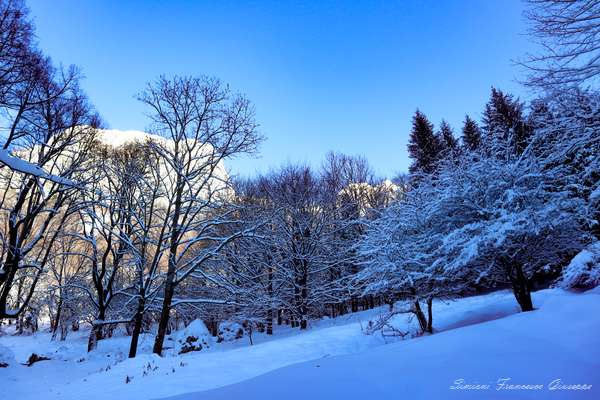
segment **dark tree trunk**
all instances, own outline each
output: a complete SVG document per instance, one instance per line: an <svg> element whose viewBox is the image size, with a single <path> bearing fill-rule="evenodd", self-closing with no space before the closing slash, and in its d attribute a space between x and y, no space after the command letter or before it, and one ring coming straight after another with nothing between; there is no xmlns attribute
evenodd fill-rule
<svg viewBox="0 0 600 400"><path fill-rule="evenodd" d="M353 313L358 311L358 303L357 299L353 297L351 300L351 312Z"/></svg>
<svg viewBox="0 0 600 400"><path fill-rule="evenodd" d="M308 268L306 265L303 271L302 278L300 284L301 284L300 297L300 305L299 309L300 315L300 329L307 329L308 309L307 305L308 301L307 274Z"/></svg>
<svg viewBox="0 0 600 400"><path fill-rule="evenodd" d="M420 301L416 300L415 299L413 312L417 318L418 321L422 332L426 332L427 330L427 321L425 316L420 305Z"/></svg>
<svg viewBox="0 0 600 400"><path fill-rule="evenodd" d="M0 317L5 318L15 317L7 312L7 305L8 297L12 287L21 258L20 253L20 248L17 247L18 239L18 229L14 226L12 221L17 221L17 214L13 211L11 214L9 229L8 251L3 266L3 271L0 275L0 283L4 284L0 288ZM17 303L19 300L21 288L20 285L18 288Z"/></svg>
<svg viewBox="0 0 600 400"><path fill-rule="evenodd" d="M427 332L429 333L433 333L432 320L433 319L432 314L432 306L433 298L431 297L430 296L427 300L428 317L427 324Z"/></svg>
<svg viewBox="0 0 600 400"><path fill-rule="evenodd" d="M390 311L392 311L394 307L394 303L393 299L389 298L385 299L385 302L388 306Z"/></svg>
<svg viewBox="0 0 600 400"><path fill-rule="evenodd" d="M218 335L218 331L219 321L215 319L212 319L208 321L206 325L210 333L213 337L217 337Z"/></svg>
<svg viewBox="0 0 600 400"><path fill-rule="evenodd" d="M104 332L104 326L102 323L105 318L105 310L102 306L99 311L98 318L97 317L99 323L94 323L91 330L88 342L88 346L87 351L89 352L97 348L97 342L103 338Z"/></svg>
<svg viewBox="0 0 600 400"><path fill-rule="evenodd" d="M530 283L524 273L521 264L517 264L512 267L508 275L512 285L514 295L521 308L523 312L531 311L534 309L532 304Z"/></svg>
<svg viewBox="0 0 600 400"><path fill-rule="evenodd" d="M178 174L176 185L176 197L174 201L175 206L171 226L172 230L169 241L169 250L167 276L166 278L163 303L159 320L158 329L153 348L153 353L161 355L165 337L168 327L172 301L176 284L175 280L176 276L176 260L179 235L178 227L180 223L179 219L181 214L181 209L184 184L181 180L181 178Z"/></svg>
<svg viewBox="0 0 600 400"><path fill-rule="evenodd" d="M266 325L266 332L268 335L272 335L273 333L273 311L270 307L267 312Z"/></svg>
<svg viewBox="0 0 600 400"><path fill-rule="evenodd" d="M17 330L18 334L22 334L23 333L24 321L24 316L20 313L17 319ZM21 297L22 287L23 279L19 280L17 294L16 299L15 308L19 309L19 302Z"/></svg>
<svg viewBox="0 0 600 400"><path fill-rule="evenodd" d="M97 336L95 332L95 331L97 327L95 324L92 328L92 332L91 330L88 341L87 350L89 352L90 352L95 349L96 349L97 345Z"/></svg>
<svg viewBox="0 0 600 400"><path fill-rule="evenodd" d="M154 344L153 351L156 354L161 355L163 347L165 336L166 336L168 327L172 300L174 293L174 271L170 280L168 273L165 289L165 294L158 326L158 329Z"/></svg>
<svg viewBox="0 0 600 400"><path fill-rule="evenodd" d="M62 309L62 301L58 301L57 309L55 317L51 325L52 329L52 340L55 340L56 338L60 322L61 315Z"/></svg>
<svg viewBox="0 0 600 400"><path fill-rule="evenodd" d="M307 329L307 320L305 315L304 315L301 320L300 323L300 329L305 330L303 329Z"/></svg>
<svg viewBox="0 0 600 400"><path fill-rule="evenodd" d="M129 354L129 358L133 358L136 357L139 338L142 328L144 312L145 302L145 298L142 296L139 301L138 306L134 320L134 328L132 333Z"/></svg>
<svg viewBox="0 0 600 400"><path fill-rule="evenodd" d="M266 332L269 336L273 334L273 309L272 305L273 303L272 299L273 293L273 286L272 282L273 274L273 269L269 267L268 274L268 294L270 302L267 312L266 321Z"/></svg>

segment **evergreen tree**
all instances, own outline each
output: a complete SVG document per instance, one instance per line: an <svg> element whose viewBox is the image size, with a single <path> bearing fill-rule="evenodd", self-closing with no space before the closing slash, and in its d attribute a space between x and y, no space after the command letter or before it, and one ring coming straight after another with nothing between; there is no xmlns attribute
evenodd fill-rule
<svg viewBox="0 0 600 400"><path fill-rule="evenodd" d="M550 109L547 99L542 98L538 99L534 99L529 106L529 112L527 118L527 123L534 135L537 131L545 129L560 123L559 118L553 115Z"/></svg>
<svg viewBox="0 0 600 400"><path fill-rule="evenodd" d="M481 143L481 132L478 125L473 119L466 115L462 132L462 146L466 149L472 151L478 149Z"/></svg>
<svg viewBox="0 0 600 400"><path fill-rule="evenodd" d="M459 144L453 133L453 131L449 124L444 120L442 120L438 134L438 139L441 145L442 149L442 154L444 157L453 156L457 155L459 150Z"/></svg>
<svg viewBox="0 0 600 400"><path fill-rule="evenodd" d="M483 119L483 128L485 139L485 147L488 154L500 159L509 160L521 154L527 145L531 130L525 122L523 115L523 104L521 103L510 94L506 94L496 88L492 88L491 97L485 107Z"/></svg>
<svg viewBox="0 0 600 400"><path fill-rule="evenodd" d="M417 110L413 117L413 121L408 148L409 155L412 159L412 163L409 169L411 174L415 174L424 173L428 174L434 172L436 163L439 159L442 148L439 138L435 134L433 125L421 111Z"/></svg>

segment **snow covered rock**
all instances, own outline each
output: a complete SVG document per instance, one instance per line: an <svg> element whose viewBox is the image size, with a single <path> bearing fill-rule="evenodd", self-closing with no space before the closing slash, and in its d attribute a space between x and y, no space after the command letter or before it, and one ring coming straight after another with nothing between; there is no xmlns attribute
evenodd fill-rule
<svg viewBox="0 0 600 400"><path fill-rule="evenodd" d="M0 368L5 368L9 366L10 365L15 363L15 359L14 354L10 349L4 346L0 345Z"/></svg>
<svg viewBox="0 0 600 400"><path fill-rule="evenodd" d="M566 288L571 288L575 287L584 288L594 287L600 285L600 242L595 242L577 254L565 268L563 272L563 277L559 285Z"/></svg>
<svg viewBox="0 0 600 400"><path fill-rule="evenodd" d="M186 327L182 330L177 332L173 335L173 340L176 342L174 347L177 354L182 354L195 351L199 351L208 348L212 345L213 339L205 324L202 320L197 319L193 321Z"/></svg>
<svg viewBox="0 0 600 400"><path fill-rule="evenodd" d="M228 321L224 321L219 324L218 331L218 336L217 341L218 343L223 342L227 342L239 339L244 336L244 330L241 324L236 322Z"/></svg>

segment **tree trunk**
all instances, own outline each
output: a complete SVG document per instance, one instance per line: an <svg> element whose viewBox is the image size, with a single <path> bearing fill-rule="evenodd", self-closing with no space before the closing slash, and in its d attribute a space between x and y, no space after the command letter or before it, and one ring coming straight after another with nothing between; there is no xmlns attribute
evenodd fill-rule
<svg viewBox="0 0 600 400"><path fill-rule="evenodd" d="M420 305L419 300L415 300L414 305L413 313L415 314L419 323L421 331L423 332L427 331L427 321L423 312Z"/></svg>
<svg viewBox="0 0 600 400"><path fill-rule="evenodd" d="M273 334L273 303L272 299L273 293L273 283L272 285L273 277L273 269L269 267L268 272L268 295L270 300L267 313L266 324L266 332L269 336Z"/></svg>
<svg viewBox="0 0 600 400"><path fill-rule="evenodd" d="M341 316L346 314L347 312L347 305L345 301L339 303L338 311L338 315Z"/></svg>
<svg viewBox="0 0 600 400"><path fill-rule="evenodd" d="M97 342L103 338L104 331L104 327L102 323L105 319L105 310L102 308L100 308L97 320L101 323L94 323L91 330L88 342L88 346L87 351L89 352L97 348Z"/></svg>
<svg viewBox="0 0 600 400"><path fill-rule="evenodd" d="M300 329L303 330L307 329L307 322L306 315L302 315L300 323Z"/></svg>
<svg viewBox="0 0 600 400"><path fill-rule="evenodd" d="M57 309L55 317L51 325L52 329L52 340L55 340L59 326L61 316L62 308L62 300L59 300L59 301L57 305Z"/></svg>
<svg viewBox="0 0 600 400"><path fill-rule="evenodd" d="M174 293L174 270L167 273L167 280L165 283L165 293L160 317L159 321L157 334L154 342L153 353L161 355L163 348L164 340L167 332L169 321L172 300Z"/></svg>
<svg viewBox="0 0 600 400"><path fill-rule="evenodd" d="M179 228L184 184L181 180L181 177L178 173L176 185L176 196L174 202L175 207L171 224L171 232L169 240L169 247L167 275L165 284L164 297L158 329L153 348L153 352L160 356L162 352L165 337L168 327L172 300L176 284L175 280L176 276L176 264L177 248L179 244Z"/></svg>
<svg viewBox="0 0 600 400"><path fill-rule="evenodd" d="M24 320L24 316L20 313L17 319L17 325L16 323L17 332L19 335L23 334ZM17 294L16 296L15 309L19 309L19 302L21 297L22 285L23 279L19 280Z"/></svg>
<svg viewBox="0 0 600 400"><path fill-rule="evenodd" d="M353 297L351 300L351 312L354 313L358 311L358 303L357 299Z"/></svg>
<svg viewBox="0 0 600 400"><path fill-rule="evenodd" d="M0 317L5 318L16 317L7 313L7 307L8 297L21 260L20 248L17 247L18 239L18 230L13 221L17 221L17 213L13 210L10 215L10 218L8 248L0 277L0 281L3 285L0 288ZM19 302L21 289L21 280L19 283L17 298L17 303Z"/></svg>
<svg viewBox="0 0 600 400"><path fill-rule="evenodd" d="M517 264L512 267L508 275L512 285L514 295L521 308L523 312L531 311L534 310L531 297L530 282L526 277L520 264Z"/></svg>
<svg viewBox="0 0 600 400"><path fill-rule="evenodd" d="M96 326L93 326L93 327L90 333L88 341L87 351L90 352L95 349L97 348L97 336L95 332Z"/></svg>
<svg viewBox="0 0 600 400"><path fill-rule="evenodd" d="M267 312L266 325L266 334L268 335L272 335L273 333L273 311L270 307Z"/></svg>
<svg viewBox="0 0 600 400"><path fill-rule="evenodd" d="M308 301L307 274L307 267L304 267L301 281L300 300L300 306L299 310L300 314L300 329L302 330L307 329L308 308L307 305Z"/></svg>
<svg viewBox="0 0 600 400"><path fill-rule="evenodd" d="M134 328L132 333L129 354L128 358L134 358L136 357L139 338L141 332L143 321L145 302L145 298L142 296L139 301L138 306L134 320Z"/></svg>
<svg viewBox="0 0 600 400"><path fill-rule="evenodd" d="M433 298L431 297L430 296L427 300L428 315L427 326L427 332L429 333L433 333L432 320L432 306Z"/></svg>

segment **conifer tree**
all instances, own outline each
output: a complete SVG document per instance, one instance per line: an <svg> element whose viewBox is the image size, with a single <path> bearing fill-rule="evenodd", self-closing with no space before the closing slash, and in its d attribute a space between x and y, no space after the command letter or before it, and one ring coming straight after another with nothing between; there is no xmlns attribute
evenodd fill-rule
<svg viewBox="0 0 600 400"><path fill-rule="evenodd" d="M492 88L490 99L485 107L483 118L484 144L487 153L492 156L501 159L509 160L521 154L527 145L531 130L525 122L523 115L523 104L521 103L510 94L506 94L496 88Z"/></svg>
<svg viewBox="0 0 600 400"><path fill-rule="evenodd" d="M440 141L442 148L442 154L444 157L453 156L457 154L459 150L459 144L453 133L453 131L449 124L444 120L442 120L438 134L438 140Z"/></svg>
<svg viewBox="0 0 600 400"><path fill-rule="evenodd" d="M412 163L409 169L411 174L415 174L424 173L428 174L434 172L436 163L439 159L442 148L439 138L435 134L433 125L421 111L417 110L413 118L412 128L409 141L408 148L409 155L412 159Z"/></svg>
<svg viewBox="0 0 600 400"><path fill-rule="evenodd" d="M481 132L478 125L473 119L466 115L462 131L462 144L463 148L472 151L478 149L481 143Z"/></svg>

